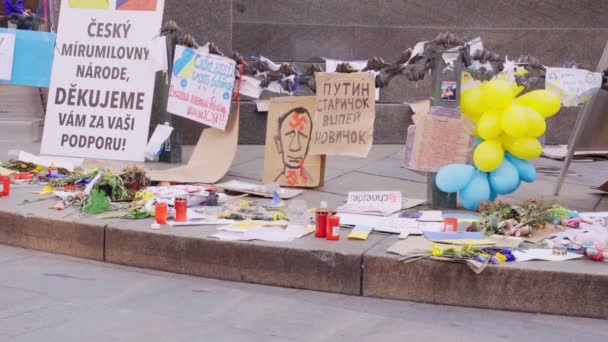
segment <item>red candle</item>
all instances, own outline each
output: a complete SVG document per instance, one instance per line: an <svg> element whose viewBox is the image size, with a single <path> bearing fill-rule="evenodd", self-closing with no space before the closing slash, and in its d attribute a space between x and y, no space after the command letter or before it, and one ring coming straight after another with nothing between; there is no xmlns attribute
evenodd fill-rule
<svg viewBox="0 0 608 342"><path fill-rule="evenodd" d="M328 217L328 213L327 210L317 210L316 213L316 228L315 235L316 237L323 238L327 236Z"/></svg>
<svg viewBox="0 0 608 342"><path fill-rule="evenodd" d="M0 176L0 197L4 196L8 196L10 193L10 178L5 176Z"/></svg>
<svg viewBox="0 0 608 342"><path fill-rule="evenodd" d="M168 210L168 206L166 202L160 202L155 204L155 220L157 224L166 224L167 222Z"/></svg>
<svg viewBox="0 0 608 342"><path fill-rule="evenodd" d="M175 200L175 210L176 214L175 218L175 222L186 222L187 220L187 199L184 195L184 197L176 197Z"/></svg>
<svg viewBox="0 0 608 342"><path fill-rule="evenodd" d="M458 219L456 218L445 218L444 221L444 232L457 232L458 226Z"/></svg>
<svg viewBox="0 0 608 342"><path fill-rule="evenodd" d="M327 240L336 241L340 239L340 218L337 216L330 216L328 219L327 236Z"/></svg>

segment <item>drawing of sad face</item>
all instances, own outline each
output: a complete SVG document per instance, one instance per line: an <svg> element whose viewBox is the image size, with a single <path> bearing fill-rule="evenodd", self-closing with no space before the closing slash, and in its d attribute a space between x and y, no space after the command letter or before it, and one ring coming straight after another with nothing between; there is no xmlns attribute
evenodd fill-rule
<svg viewBox="0 0 608 342"><path fill-rule="evenodd" d="M278 136L275 137L275 142L278 150L282 157L282 160L285 167L295 169L301 166L308 153L312 130L312 126L311 117L308 111L302 107L293 109L279 118Z"/></svg>

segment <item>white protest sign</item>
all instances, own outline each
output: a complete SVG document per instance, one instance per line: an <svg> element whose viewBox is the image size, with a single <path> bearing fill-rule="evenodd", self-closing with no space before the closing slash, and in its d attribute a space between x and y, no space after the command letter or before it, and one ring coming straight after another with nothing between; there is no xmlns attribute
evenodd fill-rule
<svg viewBox="0 0 608 342"><path fill-rule="evenodd" d="M401 191L369 191L367 192L349 192L348 195L347 202L344 206L337 208L338 212L365 213L387 215L401 210L403 202Z"/></svg>
<svg viewBox="0 0 608 342"><path fill-rule="evenodd" d="M155 74L151 61L150 43L160 30L165 0L71 0L61 2L60 19L41 150L42 154L71 156L144 162L154 88Z"/></svg>
<svg viewBox="0 0 608 342"><path fill-rule="evenodd" d="M225 130L229 115L232 93L234 87L236 62L228 58L177 45L173 67L173 75L170 87L167 111L175 115L181 116L218 129Z"/></svg>
<svg viewBox="0 0 608 342"><path fill-rule="evenodd" d="M585 102L598 91L602 83L602 74L581 69L565 68L552 68L546 67L545 89L557 95L561 100L564 107L573 107Z"/></svg>
<svg viewBox="0 0 608 342"><path fill-rule="evenodd" d="M15 44L15 34L11 33L0 33L0 80L10 81L11 79L13 63L14 52Z"/></svg>

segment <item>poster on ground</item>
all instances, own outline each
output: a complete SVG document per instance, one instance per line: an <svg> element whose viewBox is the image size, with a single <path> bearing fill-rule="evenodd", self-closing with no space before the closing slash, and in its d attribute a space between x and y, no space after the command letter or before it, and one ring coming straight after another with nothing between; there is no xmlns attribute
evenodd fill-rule
<svg viewBox="0 0 608 342"><path fill-rule="evenodd" d="M324 180L325 166L325 156L317 155L310 155L310 144L314 128L312 119L314 114L316 103L316 97L312 96L274 97L270 102L267 123L267 127L265 151L263 184L278 183L282 186L291 187L303 187L307 188L321 186Z"/></svg>
<svg viewBox="0 0 608 342"><path fill-rule="evenodd" d="M62 1L45 124L41 150L42 154L134 161L144 161L154 88L155 72L151 65L150 43L160 30L165 0L70 0Z"/></svg>
<svg viewBox="0 0 608 342"><path fill-rule="evenodd" d="M375 77L371 74L365 72L348 74L336 73L316 73L317 103L314 124L313 136L311 142L311 155L340 155L358 157L367 157L373 142L373 133L375 117Z"/></svg>
<svg viewBox="0 0 608 342"><path fill-rule="evenodd" d="M168 99L167 111L172 114L184 117L220 130L225 130L229 115L232 93L234 85L236 62L231 59L186 47L177 45L175 52L175 56L173 64L173 72Z"/></svg>

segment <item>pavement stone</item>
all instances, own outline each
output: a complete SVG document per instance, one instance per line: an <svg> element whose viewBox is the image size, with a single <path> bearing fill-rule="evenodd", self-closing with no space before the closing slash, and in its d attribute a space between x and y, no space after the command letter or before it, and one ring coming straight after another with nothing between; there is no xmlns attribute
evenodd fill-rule
<svg viewBox="0 0 608 342"><path fill-rule="evenodd" d="M475 275L467 266L429 260L425 260L409 263L400 263L397 255L388 254L386 250L399 239L393 236L386 239L367 251L363 257L364 272L363 277L363 295L374 297L422 302L495 309L603 318L608 318L608 308L601 303L608 294L608 269L601 263L594 263L587 260L577 260L558 263L543 262L511 263L506 265L488 266L481 274Z"/></svg>
<svg viewBox="0 0 608 342"><path fill-rule="evenodd" d="M208 236L216 232L216 227L194 227L164 228L159 231L150 231L151 220L140 220L133 222L118 222L109 224L106 230L106 260L113 263L221 279L287 287L308 289L350 294L360 294L361 254L366 250L384 238L384 236L373 236L365 242L346 240L347 230L341 232L341 240L334 243L309 235L287 245L262 241L246 242L219 241Z"/></svg>
<svg viewBox="0 0 608 342"><path fill-rule="evenodd" d="M608 212L608 195L602 195L602 197L596 208L595 207L594 211L601 212Z"/></svg>
<svg viewBox="0 0 608 342"><path fill-rule="evenodd" d="M403 160L389 157L388 158L369 164L357 170L358 172L368 174L417 182L424 183L426 184L427 180L426 173L418 172L402 167Z"/></svg>
<svg viewBox="0 0 608 342"><path fill-rule="evenodd" d="M555 182L542 179L539 179L532 183L526 183L522 182L520 188L515 192L506 196L499 196L511 201L517 201L526 200L532 198L541 198L550 201L554 201L572 209L583 211L593 211L600 199L599 195L588 186L584 186L573 184L564 184L560 196L554 196Z"/></svg>
<svg viewBox="0 0 608 342"><path fill-rule="evenodd" d="M104 250L104 224L89 218L80 221L74 209L58 212L49 209L56 200L48 200L20 205L26 198L30 200L38 198L29 192L40 187L22 187L20 188L12 189L10 197L0 198L0 242L8 245L55 253L71 255L90 259L103 260Z"/></svg>

